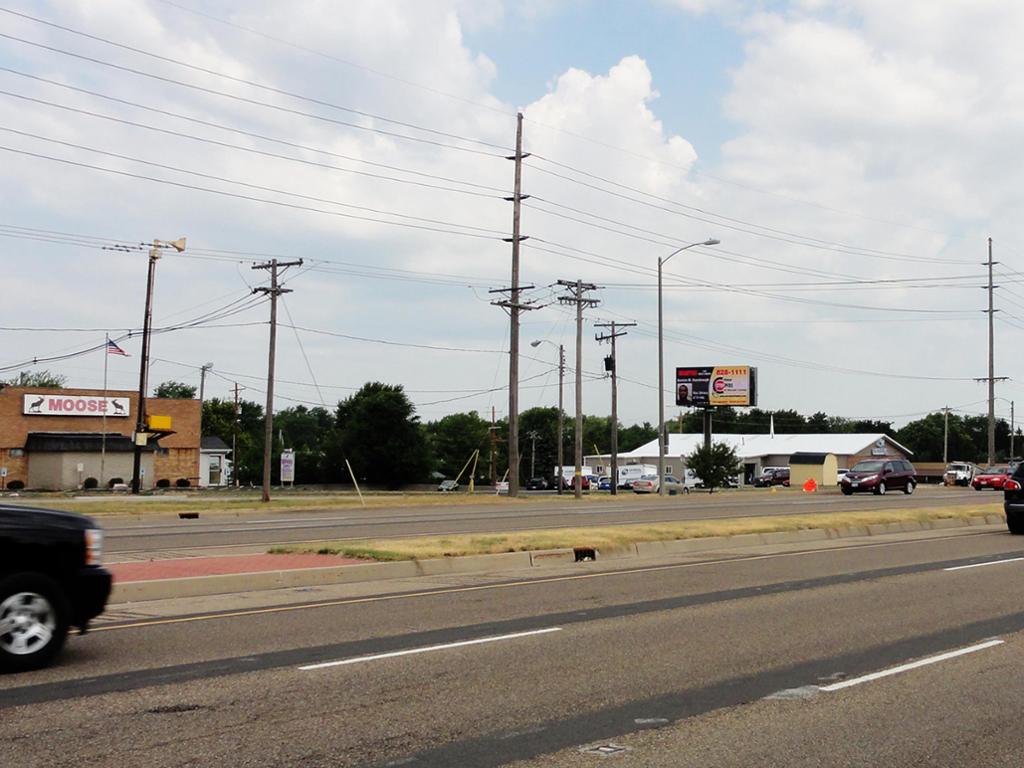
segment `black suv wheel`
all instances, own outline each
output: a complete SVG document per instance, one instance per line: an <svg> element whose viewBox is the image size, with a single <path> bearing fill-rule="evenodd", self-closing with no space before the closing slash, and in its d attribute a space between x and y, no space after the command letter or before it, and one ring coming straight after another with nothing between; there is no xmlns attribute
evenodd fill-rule
<svg viewBox="0 0 1024 768"><path fill-rule="evenodd" d="M45 575L36 573L18 573L0 579L0 672L19 672L41 668L50 662L63 646L68 632L69 610L66 598L57 583Z"/></svg>

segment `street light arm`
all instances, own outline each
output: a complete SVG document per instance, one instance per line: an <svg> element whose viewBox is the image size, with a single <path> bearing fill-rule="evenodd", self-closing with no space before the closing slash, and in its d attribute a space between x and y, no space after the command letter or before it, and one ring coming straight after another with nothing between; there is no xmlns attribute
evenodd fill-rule
<svg viewBox="0 0 1024 768"><path fill-rule="evenodd" d="M710 238L704 241L692 243L681 247L671 253L666 257L660 260L662 265L663 265L669 261L674 256L683 251L696 246L711 246L720 244L721 240Z"/></svg>

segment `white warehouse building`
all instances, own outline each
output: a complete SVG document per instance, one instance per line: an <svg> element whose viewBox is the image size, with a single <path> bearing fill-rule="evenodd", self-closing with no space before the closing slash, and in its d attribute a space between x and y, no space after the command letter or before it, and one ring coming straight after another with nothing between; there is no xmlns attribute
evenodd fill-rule
<svg viewBox="0 0 1024 768"><path fill-rule="evenodd" d="M715 434L712 441L725 443L735 449L742 465L741 478L744 483L749 483L760 474L765 467L789 466L791 455L798 453L829 454L835 455L839 468L850 468L859 460L874 458L910 459L913 452L884 433L817 433L813 434ZM670 433L665 459L665 473L679 477L685 467L685 457L703 444L703 433L677 434ZM656 439L632 451L620 453L618 457L619 466L642 464L658 466L658 441ZM602 475L610 473L611 454L593 454L585 456L583 463L592 467L595 474Z"/></svg>

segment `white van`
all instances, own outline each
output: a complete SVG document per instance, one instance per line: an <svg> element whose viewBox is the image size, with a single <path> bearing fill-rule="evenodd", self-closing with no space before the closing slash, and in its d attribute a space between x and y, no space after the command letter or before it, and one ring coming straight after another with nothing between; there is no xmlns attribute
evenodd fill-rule
<svg viewBox="0 0 1024 768"><path fill-rule="evenodd" d="M657 467L652 465L639 465L627 465L618 467L618 480L617 487L621 489L630 489L634 481L639 479L644 475L653 475L657 476Z"/></svg>

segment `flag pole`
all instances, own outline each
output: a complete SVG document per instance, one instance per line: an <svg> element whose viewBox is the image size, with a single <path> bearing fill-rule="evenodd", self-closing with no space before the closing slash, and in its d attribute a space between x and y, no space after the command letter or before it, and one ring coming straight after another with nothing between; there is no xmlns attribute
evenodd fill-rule
<svg viewBox="0 0 1024 768"><path fill-rule="evenodd" d="M99 485L100 488L106 487L104 478L105 472L106 435L107 431L106 420L108 375L109 345L109 332L105 336L105 342L103 350L104 362L103 393L103 406L101 410L102 415L101 458Z"/></svg>

